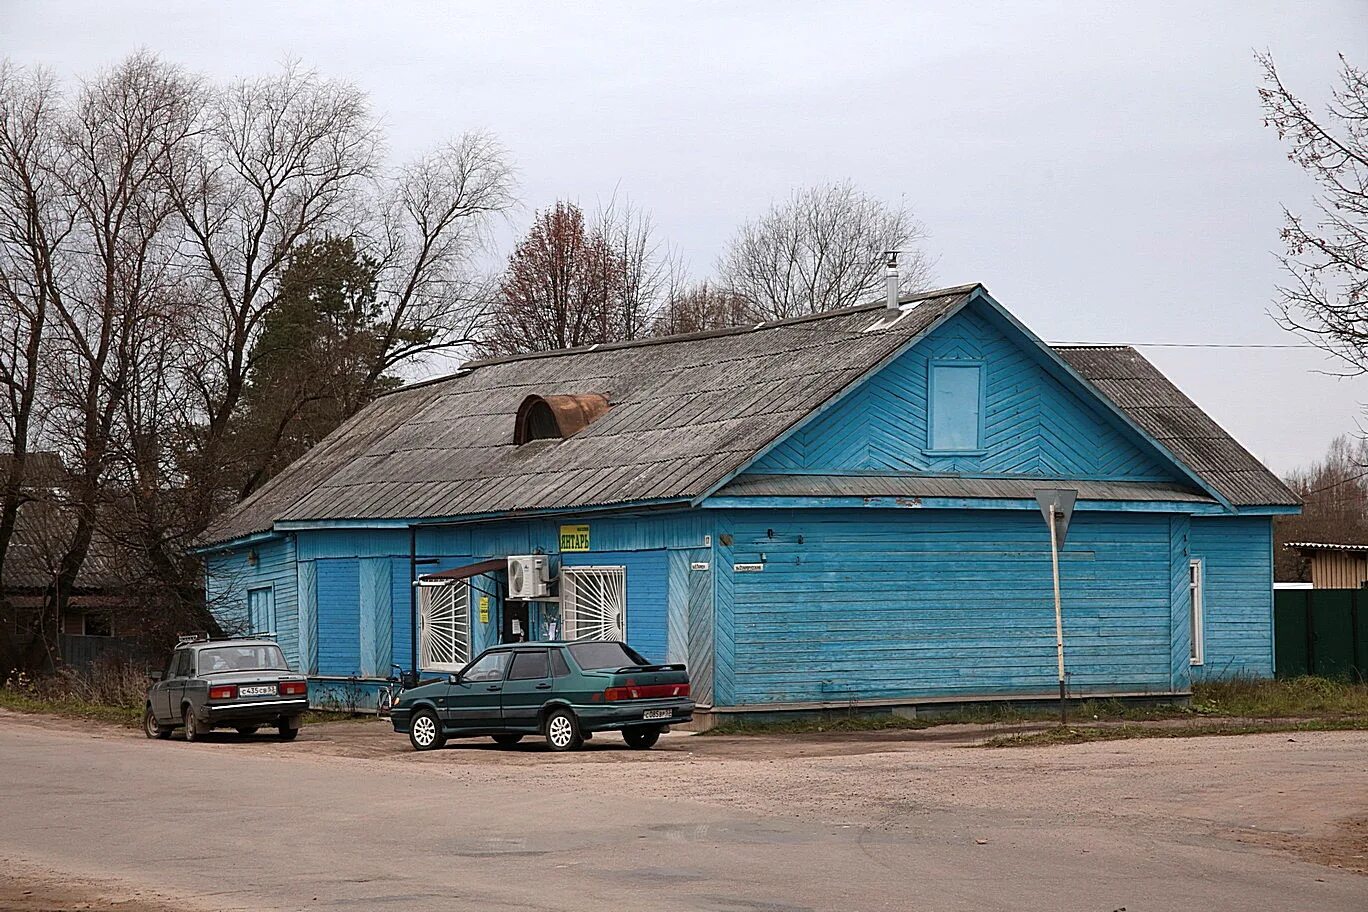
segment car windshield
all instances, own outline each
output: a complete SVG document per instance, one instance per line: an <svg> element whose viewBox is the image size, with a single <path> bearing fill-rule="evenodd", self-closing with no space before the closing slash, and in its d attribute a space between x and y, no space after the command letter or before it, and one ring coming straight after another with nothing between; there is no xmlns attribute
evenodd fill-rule
<svg viewBox="0 0 1368 912"><path fill-rule="evenodd" d="M597 670L637 665L650 665L644 658L622 643L614 642L586 642L569 645L569 650L580 668L586 670Z"/></svg>
<svg viewBox="0 0 1368 912"><path fill-rule="evenodd" d="M223 673L264 670L281 671L289 671L288 666L279 647L274 645L242 645L204 649L199 652L199 674L204 675Z"/></svg>

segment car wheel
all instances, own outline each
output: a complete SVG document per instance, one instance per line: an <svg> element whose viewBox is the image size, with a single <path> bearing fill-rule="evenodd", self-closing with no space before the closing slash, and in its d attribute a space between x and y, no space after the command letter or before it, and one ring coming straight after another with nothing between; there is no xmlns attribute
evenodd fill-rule
<svg viewBox="0 0 1368 912"><path fill-rule="evenodd" d="M661 734L660 728L655 726L624 728L623 733L624 740L629 748L640 750L649 749L656 744Z"/></svg>
<svg viewBox="0 0 1368 912"><path fill-rule="evenodd" d="M188 742L194 742L200 740L208 733L209 729L196 721L192 707L186 706L183 713L183 723L185 734L185 740Z"/></svg>
<svg viewBox="0 0 1368 912"><path fill-rule="evenodd" d="M243 736L250 736L254 734L259 730L259 726L255 725L248 726L240 726L236 727L236 731Z"/></svg>
<svg viewBox="0 0 1368 912"><path fill-rule="evenodd" d="M565 709L555 709L547 716L544 728L547 744L554 751L560 752L576 750L582 746L583 741L576 718L573 713Z"/></svg>
<svg viewBox="0 0 1368 912"><path fill-rule="evenodd" d="M492 736L495 743L501 746L510 746L518 744L524 738L523 734L506 733L504 734L497 734Z"/></svg>
<svg viewBox="0 0 1368 912"><path fill-rule="evenodd" d="M144 725L145 733L148 738L165 739L169 738L172 732L172 727L162 726L157 722L155 715L150 705L146 707L144 719Z"/></svg>
<svg viewBox="0 0 1368 912"><path fill-rule="evenodd" d="M284 741L291 741L295 739L299 732L299 728L286 723L283 723L277 726L278 735L278 739Z"/></svg>
<svg viewBox="0 0 1368 912"><path fill-rule="evenodd" d="M423 751L441 748L445 742L445 735L435 712L430 709L422 709L411 718L409 735L411 743L415 750Z"/></svg>

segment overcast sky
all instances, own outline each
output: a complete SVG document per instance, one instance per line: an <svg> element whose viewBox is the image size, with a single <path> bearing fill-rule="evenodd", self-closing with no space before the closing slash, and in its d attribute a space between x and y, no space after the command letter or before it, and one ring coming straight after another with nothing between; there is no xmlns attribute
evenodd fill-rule
<svg viewBox="0 0 1368 912"><path fill-rule="evenodd" d="M216 79L268 73L289 56L365 88L386 126L394 159L402 160L469 129L495 132L516 161L525 209L500 240L506 248L534 209L566 197L592 208L616 193L646 207L698 276L708 273L735 226L802 184L848 178L873 195L907 204L927 226L938 285L979 281L1041 337L1055 342L1295 343L1267 315L1275 294L1280 204L1306 209L1313 189L1261 122L1253 49L1269 48L1293 89L1318 101L1328 97L1340 53L1368 66L1368 2L1204 3L594 3L216 2L77 2L0 0L0 55L80 77L143 47ZM1356 430L1368 380L1326 377L1334 365L1314 350L1145 348L1141 349L1233 434L1280 473L1318 457L1335 434Z"/></svg>

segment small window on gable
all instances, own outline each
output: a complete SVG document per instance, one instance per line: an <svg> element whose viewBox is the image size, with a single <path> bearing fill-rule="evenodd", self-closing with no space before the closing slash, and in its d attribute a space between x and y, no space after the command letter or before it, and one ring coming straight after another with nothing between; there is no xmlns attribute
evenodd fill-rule
<svg viewBox="0 0 1368 912"><path fill-rule="evenodd" d="M983 364L975 362L947 362L931 362L929 374L929 396L928 449L935 452L958 453L971 453L981 451L982 445Z"/></svg>

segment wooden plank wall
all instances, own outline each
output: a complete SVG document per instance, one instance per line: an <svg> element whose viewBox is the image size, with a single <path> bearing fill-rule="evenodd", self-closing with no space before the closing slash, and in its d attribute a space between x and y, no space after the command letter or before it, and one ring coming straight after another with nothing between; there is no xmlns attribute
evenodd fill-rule
<svg viewBox="0 0 1368 912"><path fill-rule="evenodd" d="M360 668L360 561L353 558L333 558L317 560L318 626L318 673L328 675L356 675Z"/></svg>
<svg viewBox="0 0 1368 912"><path fill-rule="evenodd" d="M728 518L736 538L732 549L717 548L718 704L845 700L916 695L991 695L1050 691L1056 684L1052 590L1047 531L1036 512L942 511L738 511ZM1139 691L1165 693L1172 687L1171 596L1173 581L1169 516L1077 513L1061 558L1067 659L1073 692ZM765 563L764 572L730 573L731 561Z"/></svg>
<svg viewBox="0 0 1368 912"><path fill-rule="evenodd" d="M1312 553L1310 562L1313 587L1331 589L1355 589L1363 587L1368 580L1368 555L1357 553L1318 551Z"/></svg>
<svg viewBox="0 0 1368 912"><path fill-rule="evenodd" d="M965 310L869 380L864 387L759 460L749 471L759 473L805 470L873 469L999 475L1162 480L1172 478L1172 472L1135 443L1118 422L1050 376L1024 349L1022 340L1008 337L977 312ZM985 365L984 453L977 456L940 456L927 452L928 362L953 359L981 362Z"/></svg>
<svg viewBox="0 0 1368 912"><path fill-rule="evenodd" d="M715 629L714 590L717 568L711 549L700 548L683 552L690 561L699 561L708 563L708 570L690 570L687 580L687 630L690 676L695 703L710 706L714 700L714 635Z"/></svg>
<svg viewBox="0 0 1368 912"><path fill-rule="evenodd" d="M1205 652L1205 663L1192 669L1196 679L1241 675L1272 676L1274 671L1273 616L1272 517L1194 517L1191 521L1191 557L1203 559Z"/></svg>
<svg viewBox="0 0 1368 912"><path fill-rule="evenodd" d="M297 664L291 663L293 667L306 674L315 674L318 670L318 600L316 563L311 560L297 562L299 653Z"/></svg>
<svg viewBox="0 0 1368 912"><path fill-rule="evenodd" d="M736 539L736 518L730 513L721 513L717 517L713 551L713 616L714 620L713 661L713 702L719 706L735 705L743 696L738 692L736 628L736 619L739 612L737 591L733 566L739 552Z"/></svg>
<svg viewBox="0 0 1368 912"><path fill-rule="evenodd" d="M359 670L362 676L386 676L389 672L390 658L392 654L392 590L391 559L382 557L371 557L360 560Z"/></svg>
<svg viewBox="0 0 1368 912"><path fill-rule="evenodd" d="M1171 574L1170 597L1170 616L1171 648L1170 661L1171 687L1176 692L1190 691L1192 676L1191 652L1190 561L1190 544L1191 528L1189 516L1172 516L1170 520L1170 570Z"/></svg>
<svg viewBox="0 0 1368 912"><path fill-rule="evenodd" d="M227 631L245 631L247 624L247 591L268 585L272 590L276 615L277 639L284 653L293 666L297 667L299 662L298 592L296 570L296 538L291 535L262 542L230 552L216 553L206 560L206 592L209 608ZM254 564L250 558L253 553L256 559Z"/></svg>

